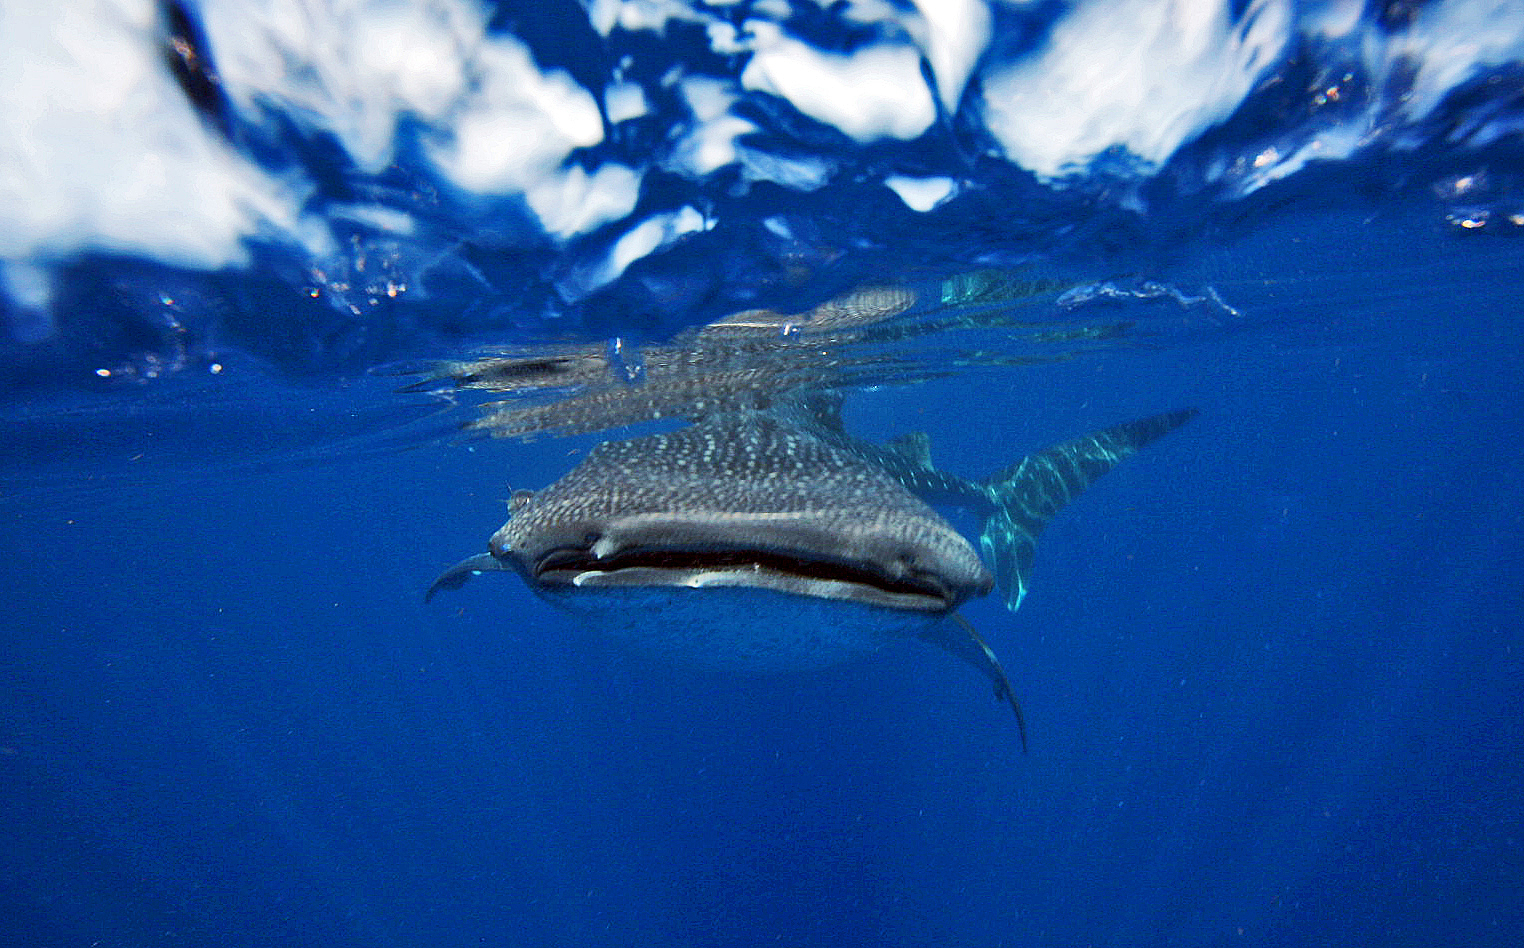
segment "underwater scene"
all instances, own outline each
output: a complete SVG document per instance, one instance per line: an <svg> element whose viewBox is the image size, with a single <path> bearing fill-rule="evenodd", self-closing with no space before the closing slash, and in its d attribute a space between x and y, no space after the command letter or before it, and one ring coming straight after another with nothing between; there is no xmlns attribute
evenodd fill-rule
<svg viewBox="0 0 1524 948"><path fill-rule="evenodd" d="M1508 0L272 0L70 0L0 6L0 794L0 946L1007 946L1516 946L1524 939L1524 5Z"/></svg>

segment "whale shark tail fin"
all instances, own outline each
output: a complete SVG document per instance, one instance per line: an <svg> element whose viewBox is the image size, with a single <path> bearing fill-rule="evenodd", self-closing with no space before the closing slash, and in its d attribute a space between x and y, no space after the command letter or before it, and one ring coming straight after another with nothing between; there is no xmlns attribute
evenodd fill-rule
<svg viewBox="0 0 1524 948"><path fill-rule="evenodd" d="M1193 408L1132 421L1060 443L1027 457L982 484L995 510L985 520L980 539L985 554L993 562L993 571L1007 607L1015 611L1024 597L1038 536L1054 515L1115 465L1199 414Z"/></svg>

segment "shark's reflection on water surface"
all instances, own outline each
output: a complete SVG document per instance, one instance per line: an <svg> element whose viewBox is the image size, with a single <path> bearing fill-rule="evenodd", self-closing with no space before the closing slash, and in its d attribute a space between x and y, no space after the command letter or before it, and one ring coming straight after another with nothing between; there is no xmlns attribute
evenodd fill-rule
<svg viewBox="0 0 1524 948"><path fill-rule="evenodd" d="M1021 715L1012 687L993 652L955 610L997 586L1013 611L1025 594L1037 536L1055 513L1114 465L1188 420L1193 409L1162 414L1063 442L1021 460L983 482L935 468L926 434L915 433L881 446L848 435L839 414L842 394L852 388L919 381L949 372L1065 357L1020 350L1016 344L1084 344L1120 335L1126 326L1044 326L1029 313L1052 290L994 273L944 280L930 307L911 288L864 289L798 315L749 310L690 332L668 344L628 352L621 346L552 346L439 364L413 390L444 385L493 393L468 428L506 437L591 431L660 418L683 418L691 423L674 431L603 442L561 479L541 490L516 493L507 522L491 537L487 549L440 574L428 595L488 571L514 571L539 595L644 650L684 663L759 672L821 668L866 654L897 638L918 637L971 663L991 678L998 696ZM979 519L982 560L970 542L930 506L935 503L966 509ZM927 340L987 343L927 354Z"/></svg>

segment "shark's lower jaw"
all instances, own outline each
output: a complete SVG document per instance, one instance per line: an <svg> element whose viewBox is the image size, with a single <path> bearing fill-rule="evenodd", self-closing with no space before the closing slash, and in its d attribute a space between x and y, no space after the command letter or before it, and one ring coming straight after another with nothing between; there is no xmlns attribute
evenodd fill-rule
<svg viewBox="0 0 1524 948"><path fill-rule="evenodd" d="M608 587L686 589L747 588L817 599L839 601L915 613L948 613L962 602L932 577L895 578L867 566L808 557L777 551L733 549L709 550L663 550L630 551L602 559L582 550L560 550L545 556L533 572L533 582L547 591L569 592L575 589Z"/></svg>

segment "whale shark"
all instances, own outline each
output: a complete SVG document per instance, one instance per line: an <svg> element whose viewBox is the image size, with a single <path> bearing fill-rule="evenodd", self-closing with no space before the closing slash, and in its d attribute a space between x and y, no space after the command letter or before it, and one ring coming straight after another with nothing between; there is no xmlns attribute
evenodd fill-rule
<svg viewBox="0 0 1524 948"><path fill-rule="evenodd" d="M540 490L514 493L507 522L492 535L485 550L442 572L429 589L426 598L487 572L515 572L537 595L645 651L685 664L763 673L823 668L874 652L895 640L919 639L966 661L989 678L998 698L1015 710L1025 746L1025 725L1014 690L994 652L956 610L997 587L1007 607L1015 611L1026 594L1038 536L1060 510L1115 465L1196 416L1193 408L1128 422L1048 447L983 480L968 479L933 465L928 436L917 433L880 445L850 436L842 425L839 396L815 394L781 398L764 409L735 409L708 414L677 430L601 443L560 479ZM933 505L965 509L979 521L978 551Z"/></svg>

